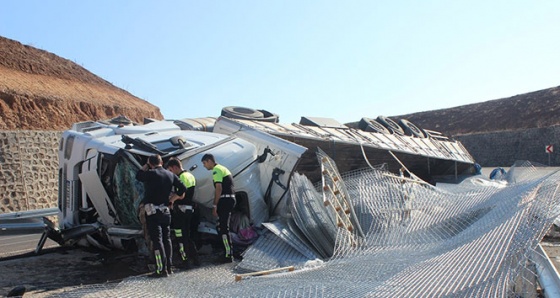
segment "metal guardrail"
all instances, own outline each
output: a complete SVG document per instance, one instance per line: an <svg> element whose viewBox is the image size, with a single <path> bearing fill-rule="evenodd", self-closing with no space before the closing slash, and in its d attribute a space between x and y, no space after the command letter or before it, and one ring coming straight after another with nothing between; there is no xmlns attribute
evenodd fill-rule
<svg viewBox="0 0 560 298"><path fill-rule="evenodd" d="M55 207L53 208L47 208L34 210L14 212L8 213L0 214L0 230L8 230L31 229L35 229L44 228L45 226L44 222L41 219L46 216L53 216L58 214L59 209Z"/></svg>
<svg viewBox="0 0 560 298"><path fill-rule="evenodd" d="M52 208L48 208L33 210L26 211L12 212L8 213L0 214L0 220L11 220L18 219L31 218L35 218L39 217L40 218L44 216L50 216L57 215L57 214L59 210L56 206Z"/></svg>
<svg viewBox="0 0 560 298"><path fill-rule="evenodd" d="M549 298L556 297L560 297L560 275L557 270L555 266L552 262L549 257L540 244L539 244L533 254L532 260L535 264L539 282L543 290L544 296Z"/></svg>

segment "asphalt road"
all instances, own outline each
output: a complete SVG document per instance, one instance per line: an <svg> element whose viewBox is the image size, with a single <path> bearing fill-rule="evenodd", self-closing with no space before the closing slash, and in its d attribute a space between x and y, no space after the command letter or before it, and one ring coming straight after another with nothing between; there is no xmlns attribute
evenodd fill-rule
<svg viewBox="0 0 560 298"><path fill-rule="evenodd" d="M0 230L0 259L7 257L33 252L36 248L42 234L43 230L39 229L18 229L16 230ZM43 247L43 249L59 246L57 243L49 239L48 238Z"/></svg>

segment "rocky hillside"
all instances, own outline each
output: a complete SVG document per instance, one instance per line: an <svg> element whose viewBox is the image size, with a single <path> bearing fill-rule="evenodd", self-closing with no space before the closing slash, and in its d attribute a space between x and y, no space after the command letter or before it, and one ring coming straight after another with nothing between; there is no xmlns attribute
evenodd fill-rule
<svg viewBox="0 0 560 298"><path fill-rule="evenodd" d="M428 111L391 117L397 119L404 118L423 128L442 132L447 135L456 136L477 133L508 131L513 131L522 129L543 128L560 125L560 86L510 97L473 104L444 109Z"/></svg>
<svg viewBox="0 0 560 298"><path fill-rule="evenodd" d="M16 129L31 130L63 130L69 128L75 122L87 120L109 119L121 115L125 115L130 119L136 122L142 122L145 117L157 119L163 118L159 108L113 85L73 62L46 51L35 48L0 36L0 130L12 130Z"/></svg>

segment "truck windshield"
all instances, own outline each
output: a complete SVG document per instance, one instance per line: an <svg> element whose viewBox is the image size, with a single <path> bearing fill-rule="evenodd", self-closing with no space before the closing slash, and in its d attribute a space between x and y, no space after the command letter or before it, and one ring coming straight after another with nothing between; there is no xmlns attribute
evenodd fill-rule
<svg viewBox="0 0 560 298"><path fill-rule="evenodd" d="M141 228L137 212L140 201L143 197L144 189L143 183L136 180L135 176L138 169L136 165L130 161L126 155L117 153L115 156L104 156L102 163L101 180L115 208L120 224L124 226Z"/></svg>

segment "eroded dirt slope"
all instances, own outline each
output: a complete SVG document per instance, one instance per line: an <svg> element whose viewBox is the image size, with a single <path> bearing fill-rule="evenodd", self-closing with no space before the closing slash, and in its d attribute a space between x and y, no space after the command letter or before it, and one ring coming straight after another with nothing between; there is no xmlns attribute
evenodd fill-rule
<svg viewBox="0 0 560 298"><path fill-rule="evenodd" d="M77 64L52 53L32 47L0 36L0 130L22 129L27 130L63 130L69 128L75 122L88 120L109 119L120 115L124 115L133 121L141 123L145 117L157 119L164 119L159 108L146 101L134 96L126 91L116 87Z"/></svg>

